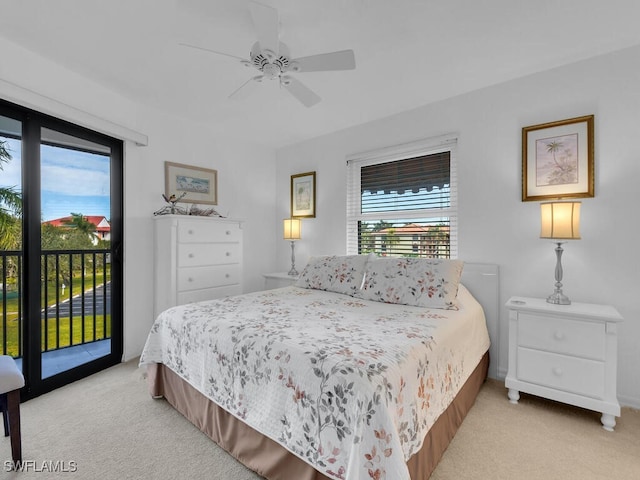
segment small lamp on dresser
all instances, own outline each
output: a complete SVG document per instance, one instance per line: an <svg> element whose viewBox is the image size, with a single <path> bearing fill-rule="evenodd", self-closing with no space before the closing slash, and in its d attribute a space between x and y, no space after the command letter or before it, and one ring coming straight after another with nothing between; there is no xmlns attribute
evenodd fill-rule
<svg viewBox="0 0 640 480"><path fill-rule="evenodd" d="M295 241L301 239L301 220L298 218L291 218L287 219L284 219L284 224L283 239L291 241L291 269L288 273L288 275L295 276L299 275L299 273L295 268Z"/></svg>
<svg viewBox="0 0 640 480"><path fill-rule="evenodd" d="M555 282L555 290L547 299L548 303L560 305L567 305L571 304L570 299L562 292L562 282L563 272L561 262L561 258L563 251L562 244L566 243L559 240L576 240L581 238L579 233L580 213L581 202L546 202L541 204L541 229L540 238L551 239L555 240L556 246L555 250L556 254Z"/></svg>

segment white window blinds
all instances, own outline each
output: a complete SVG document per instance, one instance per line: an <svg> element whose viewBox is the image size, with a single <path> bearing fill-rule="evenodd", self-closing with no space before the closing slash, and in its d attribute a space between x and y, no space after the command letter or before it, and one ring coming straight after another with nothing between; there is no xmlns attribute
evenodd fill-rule
<svg viewBox="0 0 640 480"><path fill-rule="evenodd" d="M455 258L457 254L457 189L455 159L456 136L450 135L350 156L347 160L347 250L349 254L374 252L379 255L439 258Z"/></svg>

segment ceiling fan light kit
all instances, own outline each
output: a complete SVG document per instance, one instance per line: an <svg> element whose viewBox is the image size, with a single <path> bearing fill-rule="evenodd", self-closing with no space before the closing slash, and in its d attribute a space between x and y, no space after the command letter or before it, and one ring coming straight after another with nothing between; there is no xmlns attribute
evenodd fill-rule
<svg viewBox="0 0 640 480"><path fill-rule="evenodd" d="M292 73L345 70L355 69L355 56L353 50L345 50L292 59L288 47L279 40L279 27L278 13L276 9L250 0L249 8L258 40L252 46L249 60L239 57L198 46L181 43L181 45L237 59L245 66L257 69L261 74L251 78L230 94L228 98L240 98L248 94L249 87L253 84L261 83L265 78L269 80L279 80L280 86L284 88L295 98L305 106L310 107L321 101L320 97L298 80L287 74Z"/></svg>

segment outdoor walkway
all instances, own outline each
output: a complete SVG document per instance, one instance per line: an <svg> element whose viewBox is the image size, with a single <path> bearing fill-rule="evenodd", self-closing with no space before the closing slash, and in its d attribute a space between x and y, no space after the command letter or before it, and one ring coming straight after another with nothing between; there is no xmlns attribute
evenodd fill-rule
<svg viewBox="0 0 640 480"><path fill-rule="evenodd" d="M94 342L63 348L42 353L42 378L46 378L65 371L109 354L111 350L111 340L107 339ZM22 369L22 358L16 358L16 362L21 371Z"/></svg>

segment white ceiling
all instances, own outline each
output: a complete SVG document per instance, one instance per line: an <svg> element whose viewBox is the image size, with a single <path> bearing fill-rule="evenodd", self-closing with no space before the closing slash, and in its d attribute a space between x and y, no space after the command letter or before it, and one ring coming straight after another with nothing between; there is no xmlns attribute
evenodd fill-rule
<svg viewBox="0 0 640 480"><path fill-rule="evenodd" d="M256 39L246 0L0 0L0 35L145 105L212 125L213 131L241 134L252 141L279 147L393 114L476 89L640 43L640 1L631 0L261 0L280 11L281 40L289 46L293 58L345 49L355 50L357 70L349 71L295 74L324 100L312 108L305 108L274 82L268 82L246 100L229 100L228 95L255 73L233 59L179 46L182 41L245 58Z"/></svg>

